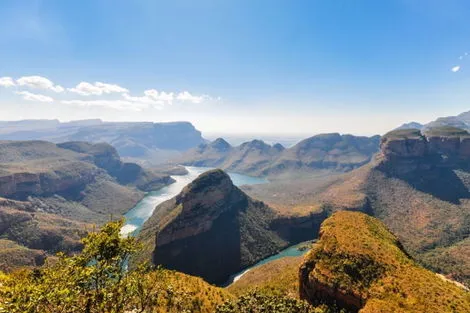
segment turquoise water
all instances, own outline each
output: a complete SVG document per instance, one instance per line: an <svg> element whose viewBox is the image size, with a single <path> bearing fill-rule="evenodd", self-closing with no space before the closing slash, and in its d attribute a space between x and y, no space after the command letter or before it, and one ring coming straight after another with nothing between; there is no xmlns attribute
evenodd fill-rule
<svg viewBox="0 0 470 313"><path fill-rule="evenodd" d="M121 231L121 235L137 235L145 222L152 214L157 205L177 195L185 186L191 182L201 174L213 168L201 167L186 167L188 174L184 175L172 176L172 178L176 180L176 182L159 190L148 193L137 205L125 214L126 222ZM265 178L252 177L240 174L227 172L236 186L247 185L260 184L268 182Z"/></svg>
<svg viewBox="0 0 470 313"><path fill-rule="evenodd" d="M298 249L302 246L312 241L304 242L291 246L283 250L277 254L271 256L247 268L242 271L231 276L228 281L223 286L227 286L241 278L247 272L254 268L273 261L284 257L293 256L300 256L304 254L311 249Z"/></svg>
<svg viewBox="0 0 470 313"><path fill-rule="evenodd" d="M188 174L185 175L171 176L176 182L159 190L148 193L137 205L125 214L126 222L121 231L121 234L134 236L138 234L146 220L151 216L156 206L161 203L177 195L185 186L191 182L201 174L213 168L203 167L186 167ZM227 285L239 279L244 274L253 268L270 262L283 257L290 256L296 256L303 255L307 250L302 251L298 249L303 243L287 248L276 254L261 261L239 273L232 275L227 283ZM242 174L227 172L236 186L268 183L267 179L263 178L253 177Z"/></svg>

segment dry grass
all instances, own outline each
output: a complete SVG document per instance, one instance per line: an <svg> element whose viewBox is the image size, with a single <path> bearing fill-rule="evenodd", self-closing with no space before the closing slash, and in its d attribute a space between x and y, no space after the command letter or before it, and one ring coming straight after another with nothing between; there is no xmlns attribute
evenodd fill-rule
<svg viewBox="0 0 470 313"><path fill-rule="evenodd" d="M294 298L299 298L298 290L299 286L298 279L298 273L299 267L302 261L302 256L296 257L285 257L254 268L246 273L237 281L231 284L227 289L230 292L237 296L239 296L250 291L259 290L266 293L271 294L287 296Z"/></svg>
<svg viewBox="0 0 470 313"><path fill-rule="evenodd" d="M395 236L389 232L383 223L362 213L342 211L336 213L323 223L321 233L321 237L314 249L306 257L306 263L315 264L308 278L362 299L365 304L360 313L385 312L470 312L470 294L452 283L443 280L433 273L419 266L402 251Z"/></svg>

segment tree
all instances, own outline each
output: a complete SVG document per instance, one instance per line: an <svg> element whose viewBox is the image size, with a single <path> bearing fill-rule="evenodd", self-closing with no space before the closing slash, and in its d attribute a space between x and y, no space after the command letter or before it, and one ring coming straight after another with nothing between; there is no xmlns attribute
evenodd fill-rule
<svg viewBox="0 0 470 313"><path fill-rule="evenodd" d="M153 284L149 279L157 279L157 275L148 275L150 266L141 265L131 271L126 270L128 259L141 247L134 237L123 238L119 235L123 224L122 220L108 223L102 227L100 231L90 233L82 241L84 248L80 254L73 256L67 256L60 252L56 259L48 260L44 267L32 270L21 270L8 275L0 274L0 312L17 313L44 313L55 312L73 313L77 312L90 313L118 313L133 310L137 312L144 312L158 297L156 290L148 286Z"/></svg>

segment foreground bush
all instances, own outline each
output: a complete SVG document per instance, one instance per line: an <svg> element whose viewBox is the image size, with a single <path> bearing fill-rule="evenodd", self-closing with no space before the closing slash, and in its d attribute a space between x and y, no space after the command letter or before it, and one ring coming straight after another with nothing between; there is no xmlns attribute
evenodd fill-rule
<svg viewBox="0 0 470 313"><path fill-rule="evenodd" d="M23 270L8 274L0 273L0 313L93 313L184 312L213 312L216 306L232 297L223 290L212 286L198 278L162 269L151 270L149 266L143 265L128 271L124 270L128 260L140 247L135 238L121 238L119 234L123 221L107 223L99 232L91 233L83 240L84 248L82 252L75 256L58 255L57 259L41 268L33 270Z"/></svg>
<svg viewBox="0 0 470 313"><path fill-rule="evenodd" d="M325 313L330 312L325 308L314 308L304 301L284 296L269 294L255 291L242 296L235 300L229 301L218 307L216 311L218 313L270 313L274 312L279 313Z"/></svg>

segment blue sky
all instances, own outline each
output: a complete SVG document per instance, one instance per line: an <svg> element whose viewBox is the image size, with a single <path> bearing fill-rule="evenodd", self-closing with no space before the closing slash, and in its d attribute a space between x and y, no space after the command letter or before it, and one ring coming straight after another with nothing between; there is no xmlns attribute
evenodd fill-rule
<svg viewBox="0 0 470 313"><path fill-rule="evenodd" d="M470 57L464 54L470 51L470 3L466 1L443 0L347 1L330 0L290 1L239 0L105 1L30 1L2 0L0 7L0 119L57 118L63 120L98 118L106 120L158 121L189 120L206 133L309 134L334 131L367 135L385 132L401 123L413 120L427 122L439 116L452 115L469 110L470 82Z"/></svg>

